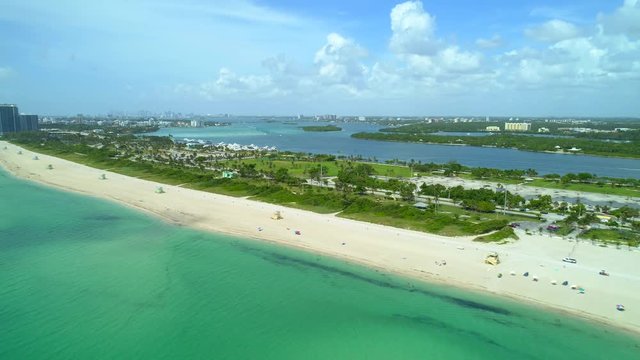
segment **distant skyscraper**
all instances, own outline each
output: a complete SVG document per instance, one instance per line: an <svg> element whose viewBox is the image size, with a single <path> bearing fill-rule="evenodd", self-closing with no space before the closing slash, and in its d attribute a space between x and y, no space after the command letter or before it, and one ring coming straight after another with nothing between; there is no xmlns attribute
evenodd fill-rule
<svg viewBox="0 0 640 360"><path fill-rule="evenodd" d="M12 104L0 104L0 134L25 131L35 131L39 130L38 117L37 115L20 115L17 106Z"/></svg>
<svg viewBox="0 0 640 360"><path fill-rule="evenodd" d="M39 130L39 128L38 115L21 115L19 116L20 120L20 130L18 131L35 131Z"/></svg>
<svg viewBox="0 0 640 360"><path fill-rule="evenodd" d="M16 105L8 104L0 104L0 134L19 131L20 127L18 109Z"/></svg>

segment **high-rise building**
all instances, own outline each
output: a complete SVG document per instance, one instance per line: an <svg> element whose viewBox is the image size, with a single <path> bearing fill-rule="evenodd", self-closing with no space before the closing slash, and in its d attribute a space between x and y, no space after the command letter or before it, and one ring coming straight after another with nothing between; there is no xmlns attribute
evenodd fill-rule
<svg viewBox="0 0 640 360"><path fill-rule="evenodd" d="M39 130L39 126L38 115L26 115L22 114L19 116L20 122L20 130L18 131L35 131Z"/></svg>
<svg viewBox="0 0 640 360"><path fill-rule="evenodd" d="M35 131L39 130L38 115L23 115L19 114L18 107L13 104L0 104L0 135L6 133L28 131Z"/></svg>
<svg viewBox="0 0 640 360"><path fill-rule="evenodd" d="M10 104L0 104L0 134L12 132L20 131L20 123L18 109L16 105Z"/></svg>

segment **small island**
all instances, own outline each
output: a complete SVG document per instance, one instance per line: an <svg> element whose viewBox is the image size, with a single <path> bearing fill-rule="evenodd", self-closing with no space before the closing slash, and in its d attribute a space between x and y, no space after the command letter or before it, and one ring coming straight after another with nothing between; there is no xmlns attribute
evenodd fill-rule
<svg viewBox="0 0 640 360"><path fill-rule="evenodd" d="M323 132L340 131L343 129L342 128L332 125L329 125L325 126L307 126L301 127L304 131L309 132Z"/></svg>

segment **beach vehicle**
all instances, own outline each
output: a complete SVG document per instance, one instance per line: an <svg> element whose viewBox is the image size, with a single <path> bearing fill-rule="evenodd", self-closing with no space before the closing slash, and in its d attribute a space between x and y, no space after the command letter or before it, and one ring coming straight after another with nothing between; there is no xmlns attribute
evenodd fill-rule
<svg viewBox="0 0 640 360"><path fill-rule="evenodd" d="M573 258L567 257L566 257L562 259L563 262L572 263L574 264L577 263L577 260Z"/></svg>
<svg viewBox="0 0 640 360"><path fill-rule="evenodd" d="M601 275L605 276L609 276L609 273L604 270L602 270L598 273Z"/></svg>
<svg viewBox="0 0 640 360"><path fill-rule="evenodd" d="M562 284L564 286L568 286L569 282L567 281L563 281Z"/></svg>
<svg viewBox="0 0 640 360"><path fill-rule="evenodd" d="M617 310L620 311L625 311L625 309L624 305L620 304L617 304L616 307Z"/></svg>
<svg viewBox="0 0 640 360"><path fill-rule="evenodd" d="M525 277L528 277L529 276L529 272L527 272L523 273L524 278Z"/></svg>

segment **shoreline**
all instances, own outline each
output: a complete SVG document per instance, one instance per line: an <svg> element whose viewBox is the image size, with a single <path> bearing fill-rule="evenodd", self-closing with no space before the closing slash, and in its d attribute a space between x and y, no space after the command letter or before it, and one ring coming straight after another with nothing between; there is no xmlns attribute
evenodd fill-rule
<svg viewBox="0 0 640 360"><path fill-rule="evenodd" d="M615 303L640 304L640 271L635 268L640 252L597 247L585 242L573 243L538 235L522 236L520 241L505 245L473 243L470 237L453 238L362 222L240 198L198 191L129 177L37 153L0 140L0 166L15 177L64 190L113 201L177 225L291 247L339 259L421 282L439 284L527 303L563 315L567 314L610 326L637 336L640 332L640 311L632 308L625 312L615 311ZM550 279L561 281L566 278L588 290L584 296L565 287L549 285ZM483 264L484 257L490 251L498 251L503 262L495 267ZM559 262L569 251L577 253L581 264L569 265ZM540 277L539 283L520 276L525 270ZM613 276L605 278L596 274L600 267L608 269ZM282 211L284 220L269 219L274 211ZM158 195L154 191L161 184L167 193ZM107 174L107 180L98 180L101 173ZM446 259L447 265L443 266L435 264ZM36 153L41 160L31 160ZM509 271L515 271L518 276L510 276ZM300 230L302 235L295 235L294 230ZM53 163L52 171L45 167ZM506 276L497 278L499 272ZM23 155L16 154L21 148Z"/></svg>

